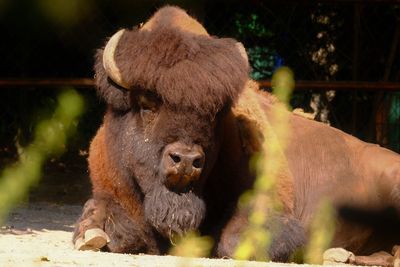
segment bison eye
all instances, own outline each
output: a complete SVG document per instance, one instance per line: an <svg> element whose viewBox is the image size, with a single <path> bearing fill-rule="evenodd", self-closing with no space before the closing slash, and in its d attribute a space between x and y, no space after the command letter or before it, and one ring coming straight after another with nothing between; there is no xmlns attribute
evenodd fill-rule
<svg viewBox="0 0 400 267"><path fill-rule="evenodd" d="M138 96L138 104L141 110L146 112L151 111L149 112L153 112L157 110L159 105L159 102L157 98L153 96L143 94Z"/></svg>
<svg viewBox="0 0 400 267"><path fill-rule="evenodd" d="M153 120L155 118L157 110L158 110L162 102L160 98L155 94L149 91L145 90L142 91L133 98L135 99L141 116L144 121L149 122Z"/></svg>

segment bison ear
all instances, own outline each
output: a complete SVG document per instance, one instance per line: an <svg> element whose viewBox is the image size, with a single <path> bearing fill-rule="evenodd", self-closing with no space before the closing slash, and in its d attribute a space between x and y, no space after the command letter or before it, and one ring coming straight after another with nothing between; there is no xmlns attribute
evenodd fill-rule
<svg viewBox="0 0 400 267"><path fill-rule="evenodd" d="M113 109L120 111L127 111L130 107L129 95L129 91L122 87L118 85L109 78L104 67L103 60L103 55L104 51L103 49L99 49L96 54L95 59L95 64L94 68L95 72L95 82L99 96L103 98L109 106L110 105Z"/></svg>

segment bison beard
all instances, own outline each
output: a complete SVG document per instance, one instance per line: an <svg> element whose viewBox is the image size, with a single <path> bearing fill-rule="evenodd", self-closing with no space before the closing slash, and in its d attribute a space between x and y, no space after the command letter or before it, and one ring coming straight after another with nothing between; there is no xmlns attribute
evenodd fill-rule
<svg viewBox="0 0 400 267"><path fill-rule="evenodd" d="M205 204L203 200L197 196L194 192L190 192L179 194L168 190L165 186L159 185L145 195L144 204L144 209L146 220L155 227L159 233L168 238L172 238L175 234L182 235L190 230L197 230L205 215Z"/></svg>

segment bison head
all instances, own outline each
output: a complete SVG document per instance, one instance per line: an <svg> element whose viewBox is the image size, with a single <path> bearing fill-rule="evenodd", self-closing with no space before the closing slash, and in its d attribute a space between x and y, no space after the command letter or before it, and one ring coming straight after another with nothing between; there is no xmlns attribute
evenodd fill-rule
<svg viewBox="0 0 400 267"><path fill-rule="evenodd" d="M198 227L205 215L205 204L201 197L203 186L215 162L219 149L221 121L244 87L248 77L248 64L245 50L241 44L231 39L211 37L201 25L182 10L175 7L166 7L159 10L149 21L139 28L121 30L109 39L104 49L98 50L95 68L98 92L105 99L109 106L105 121L108 150L114 162L126 177L136 183L142 193L146 220L150 223L163 235L167 237L175 233L180 234Z"/></svg>

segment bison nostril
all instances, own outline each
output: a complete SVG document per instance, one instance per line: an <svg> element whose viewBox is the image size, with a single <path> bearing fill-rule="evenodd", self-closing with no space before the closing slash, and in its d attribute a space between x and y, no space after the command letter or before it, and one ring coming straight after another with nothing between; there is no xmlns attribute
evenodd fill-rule
<svg viewBox="0 0 400 267"><path fill-rule="evenodd" d="M194 160L192 166L193 164L193 167L197 168L201 168L202 166L202 162L200 158Z"/></svg>
<svg viewBox="0 0 400 267"><path fill-rule="evenodd" d="M181 161L181 157L178 155L174 154L170 154L170 158L175 162L173 163L179 163Z"/></svg>

